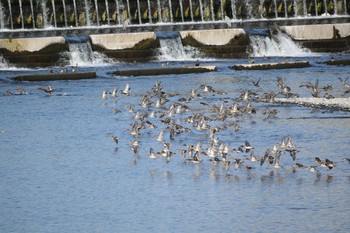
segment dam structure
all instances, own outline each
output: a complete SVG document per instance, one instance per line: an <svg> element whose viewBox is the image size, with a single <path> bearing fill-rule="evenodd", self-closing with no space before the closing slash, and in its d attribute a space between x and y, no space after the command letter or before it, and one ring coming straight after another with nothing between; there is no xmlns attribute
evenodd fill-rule
<svg viewBox="0 0 350 233"><path fill-rule="evenodd" d="M6 62L20 66L37 67L45 67L59 64L60 58L72 47L72 43L76 44L81 42L73 38L86 38L83 43L91 52L96 52L113 59L125 61L140 61L151 60L156 57L161 46L159 32L172 32L172 37L184 46L191 46L207 57L222 58L238 58L250 56L252 47L252 35L256 46L256 36L267 37L271 38L274 34L283 33L297 43L315 52L339 52L348 51L350 47L350 5L348 0L134 0L0 0L0 57Z"/></svg>

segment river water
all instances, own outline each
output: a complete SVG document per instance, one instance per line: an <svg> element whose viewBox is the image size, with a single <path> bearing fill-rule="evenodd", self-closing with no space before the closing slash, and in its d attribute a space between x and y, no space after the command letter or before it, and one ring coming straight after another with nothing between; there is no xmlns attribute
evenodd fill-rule
<svg viewBox="0 0 350 233"><path fill-rule="evenodd" d="M256 62L307 60L313 65L309 68L265 71L237 71L229 68L234 64L247 63L246 59L211 60L201 60L201 65L216 65L218 71L198 74L124 77L115 76L111 72L121 69L133 69L191 65L197 61L157 61L146 63L115 63L78 67L78 71L96 71L97 79L70 81L28 82L18 83L11 80L14 76L31 73L47 73L48 69L3 68L0 72L0 216L0 232L7 232L343 232L350 232L350 163L344 159L349 158L350 114L346 112L270 103L251 102L257 112L226 119L239 125L240 129L236 131L217 120L210 121L209 125L224 128L215 135L221 143L230 144L231 151L248 141L254 148L256 154L261 155L284 137L290 136L299 151L294 162L287 152L281 156L281 169L248 161L249 153L229 152L228 158L233 164L233 158L241 158L244 162L241 168L225 170L222 162L212 163L207 156L201 154L202 163L184 162L177 150L186 149L184 145L202 143L203 151L210 146L208 130L199 130L185 120L195 112L214 118L214 113L210 111L211 106L223 104L228 108L233 101L244 107L246 103L237 99L244 90L251 90L259 95L271 91L277 92L277 77L284 77L286 85L302 97L312 96L310 90L299 86L318 79L320 86L333 85L333 89L327 92L338 98L347 90L337 78L347 79L350 72L349 66L330 66L320 63L333 57L339 58L350 58L346 55L329 54L309 57L277 58L256 58ZM160 121L164 118L144 118L155 124L157 128L140 129L138 136L132 136L129 131L133 122L139 122L127 108L132 104L143 113L154 111L167 113L171 104L177 102L180 97L188 97L192 87L204 97L185 103L191 111L172 115L173 122L188 127L190 131L175 135L174 140L170 140L168 126ZM179 94L170 98L163 108L143 108L137 103L150 90L158 79L165 93L175 92ZM171 143L170 150L175 153L168 162L165 158L152 159L147 156L151 147L157 152L163 150L163 144L156 140L160 129L164 129L164 141ZM318 172L311 172L305 169L293 169L293 164L300 163L309 166L315 166L314 157L335 161L336 167L330 170L318 166ZM107 99L100 98L104 88L110 91L116 87L122 91L128 82L130 86L130 97L120 94L115 98L109 94ZM200 88L200 84L207 84L226 93L207 93ZM267 118L262 112L267 109L276 109L279 113L273 118ZM6 91L17 94L16 84L25 89L26 95L5 95ZM36 88L52 85L54 90L51 96ZM136 154L130 150L135 139L141 143ZM112 134L119 137L118 145L111 139ZM260 87L255 87L252 82L260 79ZM59 72L60 67L54 67L54 72Z"/></svg>

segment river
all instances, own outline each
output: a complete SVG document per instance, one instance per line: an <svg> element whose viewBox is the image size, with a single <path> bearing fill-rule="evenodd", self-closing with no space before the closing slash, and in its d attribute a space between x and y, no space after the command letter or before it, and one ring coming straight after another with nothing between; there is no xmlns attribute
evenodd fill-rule
<svg viewBox="0 0 350 233"><path fill-rule="evenodd" d="M295 105L251 102L257 112L228 117L225 121L215 120L215 114L211 109L214 105L227 107L236 102L242 107L248 103L237 99L243 91L249 90L259 95L271 91L277 92L277 77L285 77L285 84L302 97L311 97L311 91L301 85L319 80L319 86L333 85L333 89L327 92L339 98L346 90L338 78L345 79L349 77L350 66L329 66L321 62L332 58L349 58L349 55L329 54L325 55L285 58L256 58L255 62L307 60L312 67L297 69L258 71L237 71L230 68L233 64L246 63L246 59L200 59L201 65L215 65L218 71L198 74L123 77L115 76L111 72L121 69L136 69L172 66L194 65L197 61L156 61L144 63L112 63L78 67L78 71L97 71L97 79L66 81L28 82L19 83L11 80L14 76L33 73L47 73L49 69L2 68L0 72L0 216L0 232L224 232L350 232L350 163L344 159L349 158L350 112L315 109ZM201 142L203 152L210 146L209 130L200 130L185 120L194 114L202 114L212 119L207 125L223 128L214 135L219 142L230 145L228 156L232 166L226 171L223 162L211 162L208 156L201 154L202 163L195 163L181 158L181 150ZM266 163L262 165L246 160L250 154L233 152L247 141L254 147L255 153L261 156L288 135L299 151L294 162L287 151L281 155L281 168L276 168ZM145 109L137 103L147 92L151 92L156 81L160 82L164 92L168 94L168 101L163 108L157 108L153 104ZM131 125L142 120L134 119L135 114L128 111L130 104L144 114L156 110L158 118L145 117L158 128L141 128L137 136L130 135ZM167 114L171 105L179 102L179 97L188 97L193 87L202 96L183 104L189 107L190 111L159 117L161 113ZM316 173L294 167L297 162L309 167L315 166L314 157L331 160L337 165L330 170L319 166ZM176 135L170 140L168 125L160 121L167 117L172 118L174 123L184 126L190 130ZM157 152L162 150L165 141L170 143L170 149L174 154L168 159L161 157L153 160L147 156L151 147ZM111 91L116 88L122 91L128 82L130 86L130 96L118 93L117 97L100 98L104 89ZM37 88L49 85L54 89L51 96ZM263 111L277 109L276 117L267 118ZM235 157L245 162L237 170L233 165ZM134 140L140 141L136 154L130 149ZM26 95L17 95L16 84L26 90ZM200 85L209 85L217 92L205 92ZM164 142L155 140L162 128L164 132ZM240 125L237 132L224 121ZM117 145L113 140L112 135L120 137ZM258 88L252 84L261 78ZM61 67L53 67L54 72L60 72ZM6 90L14 94L6 96ZM171 91L178 95L171 96Z"/></svg>

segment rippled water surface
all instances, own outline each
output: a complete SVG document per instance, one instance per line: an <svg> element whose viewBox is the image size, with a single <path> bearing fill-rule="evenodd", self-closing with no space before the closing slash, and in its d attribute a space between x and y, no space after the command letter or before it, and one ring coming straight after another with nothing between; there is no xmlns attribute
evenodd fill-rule
<svg viewBox="0 0 350 233"><path fill-rule="evenodd" d="M127 77L117 77L110 73L118 69L129 68L161 67L161 62L138 64L118 63L101 67L81 67L79 71L97 71L98 79L71 81L30 82L17 83L10 80L14 76L28 73L47 72L47 70L4 69L0 71L0 178L0 232L7 232L338 232L350 232L350 164L344 159L349 157L350 113L320 109L313 110L303 106L251 102L257 113L226 119L239 125L240 129L236 131L219 121L208 122L212 127L217 126L224 128L215 135L221 143L230 144L232 151L248 140L255 149L255 153L261 155L284 137L289 135L300 151L294 162L287 152L281 156L282 169L247 161L249 153L230 152L228 159L240 158L253 169L231 167L226 172L222 162L212 163L206 155L201 155L202 163L183 162L179 150L186 149L185 145L201 142L204 150L209 147L209 134L207 130L198 130L184 120L196 112L209 117L216 116L209 108L222 103L227 107L235 101L243 107L246 103L236 100L244 90L252 90L259 95L269 91L277 91L277 76L284 77L288 86L302 97L309 97L311 92L299 85L319 80L320 86L333 85L333 89L327 92L339 98L345 91L338 78L346 79L350 72L349 66L328 66L318 62L330 57L292 58L296 60L308 60L312 64L311 68L262 71L235 71L228 67L246 60L208 61L202 64L217 65L218 71L200 74ZM170 140L167 125L161 122L159 118L144 118L157 125L155 129L150 128L142 129L137 137L130 135L131 124L138 121L127 109L131 104L144 113L153 110L166 113L171 105L181 97L187 97L193 87L205 97L185 103L191 111L172 116L175 123L188 127L191 131L175 135L175 140ZM156 80L160 81L165 93L176 92L178 96L170 97L164 108L143 108L137 104L142 96L151 91ZM158 153L164 145L156 140L160 129L165 129L164 141L171 143L170 149L175 153L168 163L165 158L152 159L147 156L151 147ZM309 166L315 166L314 157L333 160L337 166L330 171L318 166L318 172L311 172L304 169L291 169L296 162ZM124 89L126 82L130 84L130 97L119 94L117 98L101 99L102 90ZM227 94L205 93L200 88L201 84L211 85L215 90L224 90ZM25 89L28 94L5 96L6 90L17 93L16 84ZM268 119L263 114L264 109L278 109L277 117ZM50 97L36 87L52 85L54 92ZM135 153L130 150L132 140L140 140L139 152ZM183 66L191 62L170 62L169 66ZM111 139L112 134L119 137L118 145ZM260 87L255 87L252 82L260 79ZM261 58L261 62L272 61L276 59L265 60ZM113 113L116 108L122 112Z"/></svg>

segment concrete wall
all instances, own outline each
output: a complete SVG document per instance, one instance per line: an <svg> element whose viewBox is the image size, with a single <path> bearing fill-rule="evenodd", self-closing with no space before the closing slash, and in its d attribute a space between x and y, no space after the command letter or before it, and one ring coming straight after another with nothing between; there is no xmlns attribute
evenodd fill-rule
<svg viewBox="0 0 350 233"><path fill-rule="evenodd" d="M185 46L190 46L198 48L204 55L208 57L219 58L225 59L226 58L237 58L246 57L249 44L249 39L245 32L242 28L235 28L231 29L215 29L211 30L181 31L180 34L182 42Z"/></svg>
<svg viewBox="0 0 350 233"><path fill-rule="evenodd" d="M108 50L115 50L128 49L132 48L137 44L144 40L150 39L155 40L157 39L156 34L153 32L143 32L141 33L130 33L112 34L108 34L90 35L91 41L93 45L99 46Z"/></svg>
<svg viewBox="0 0 350 233"><path fill-rule="evenodd" d="M184 39L189 36L190 36L198 42L204 45L215 45L217 46L224 45L228 44L231 40L238 36L245 35L245 31L244 30L240 28L235 28L237 29L221 29L207 30L185 31L181 31L180 34L181 38Z"/></svg>
<svg viewBox="0 0 350 233"><path fill-rule="evenodd" d="M312 25L308 25L286 26L281 26L280 29L286 32L292 39L297 40L324 40L335 39L335 36L338 32L338 40L340 36L340 38L344 38L350 36L350 23L346 23L342 24L332 24Z"/></svg>
<svg viewBox="0 0 350 233"><path fill-rule="evenodd" d="M280 29L285 32L294 40L298 41L305 47L309 49L314 52L341 52L346 51L350 49L350 23L344 23L340 24L329 24L309 25L287 26L281 26Z"/></svg>
<svg viewBox="0 0 350 233"><path fill-rule="evenodd" d="M44 37L40 38L27 38L5 39L0 39L0 49L5 49L11 52L34 52L39 51L50 45L55 44L65 44L65 41L63 37Z"/></svg>
<svg viewBox="0 0 350 233"><path fill-rule="evenodd" d="M0 39L0 53L6 61L11 64L26 67L45 67L54 65L58 65L60 58L60 53L68 50L68 46L65 42L65 39L62 37L41 37L37 38L26 38L4 39Z"/></svg>

